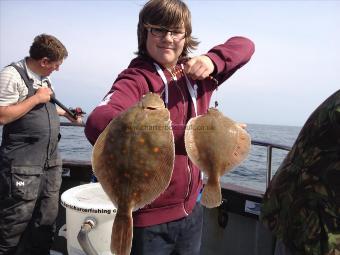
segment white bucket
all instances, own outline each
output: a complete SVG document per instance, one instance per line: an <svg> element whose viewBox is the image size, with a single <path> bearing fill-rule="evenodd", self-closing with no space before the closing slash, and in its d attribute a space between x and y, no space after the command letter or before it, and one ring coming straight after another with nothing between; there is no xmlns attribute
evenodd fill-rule
<svg viewBox="0 0 340 255"><path fill-rule="evenodd" d="M79 244L77 237L82 225L86 219L90 217L95 219L96 225L90 232L88 236L95 250L101 255L111 255L110 249L112 226L117 210L101 187L100 183L91 183L78 186L70 189L64 192L61 197L61 203L66 209L66 227L67 249L69 255L86 255Z"/></svg>

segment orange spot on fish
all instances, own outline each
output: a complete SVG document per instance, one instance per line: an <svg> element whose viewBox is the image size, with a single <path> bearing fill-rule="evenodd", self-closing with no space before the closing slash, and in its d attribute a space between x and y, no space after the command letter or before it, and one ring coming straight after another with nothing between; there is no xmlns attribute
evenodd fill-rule
<svg viewBox="0 0 340 255"><path fill-rule="evenodd" d="M140 138L139 141L139 143L144 144L145 142L144 138Z"/></svg>
<svg viewBox="0 0 340 255"><path fill-rule="evenodd" d="M149 173L145 172L144 171L144 176L147 177L149 176Z"/></svg>
<svg viewBox="0 0 340 255"><path fill-rule="evenodd" d="M153 150L153 152L158 153L160 150L160 148L158 147L154 147Z"/></svg>

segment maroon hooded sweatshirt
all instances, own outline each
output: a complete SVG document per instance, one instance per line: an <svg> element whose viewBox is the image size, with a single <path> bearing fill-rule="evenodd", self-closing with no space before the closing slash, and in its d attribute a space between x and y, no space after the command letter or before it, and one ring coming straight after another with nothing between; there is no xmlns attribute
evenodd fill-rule
<svg viewBox="0 0 340 255"><path fill-rule="evenodd" d="M133 213L134 227L144 227L159 224L183 218L191 213L195 205L199 193L202 187L202 182L199 169L188 158L184 144L184 133L186 124L190 118L195 117L194 106L187 87L185 77L179 74L176 81L173 80L169 71L161 67L168 81L169 97L168 107L172 124L175 142L175 162L172 177L168 187L156 200ZM138 57L133 59L127 69L120 73L109 92L101 104L97 106L89 116L85 128L85 134L90 142L94 144L99 135L103 131L110 121L123 111L134 105L149 91L164 95L164 84L155 67L152 58ZM221 84L226 80L238 69L248 62L254 52L254 44L249 39L242 37L233 37L224 43L213 48L206 54L213 62L215 66L213 77ZM200 81L190 81L192 85L197 83L197 107L198 115L206 114L212 94L217 87L216 82L210 78Z"/></svg>

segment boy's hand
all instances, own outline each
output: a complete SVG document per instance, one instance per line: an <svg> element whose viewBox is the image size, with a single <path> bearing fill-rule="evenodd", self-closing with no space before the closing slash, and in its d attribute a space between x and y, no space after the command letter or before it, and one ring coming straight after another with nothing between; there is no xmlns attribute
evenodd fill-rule
<svg viewBox="0 0 340 255"><path fill-rule="evenodd" d="M211 59L205 55L201 55L201 56L194 57L188 60L184 65L184 72L194 80L202 80L207 78L212 73L213 73L215 67Z"/></svg>

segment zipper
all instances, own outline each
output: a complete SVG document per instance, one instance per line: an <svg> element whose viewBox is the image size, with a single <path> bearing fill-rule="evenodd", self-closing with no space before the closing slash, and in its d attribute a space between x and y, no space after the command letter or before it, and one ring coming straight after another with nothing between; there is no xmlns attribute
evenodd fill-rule
<svg viewBox="0 0 340 255"><path fill-rule="evenodd" d="M182 98L183 105L183 115L184 115L182 120L182 124L185 125L186 125L187 114L188 108L187 110L187 105L185 101L185 97L183 92L181 88L178 84L178 80L175 71L175 75L171 70L167 69L166 69L170 74L174 83L175 83L175 86L180 93ZM185 77L183 76L179 77L181 78Z"/></svg>
<svg viewBox="0 0 340 255"><path fill-rule="evenodd" d="M175 83L176 87L179 91L182 97L182 101L184 106L183 107L183 119L182 121L183 125L186 125L187 113L187 105L185 101L185 97L182 90L178 84L177 83L176 81Z"/></svg>
<svg viewBox="0 0 340 255"><path fill-rule="evenodd" d="M188 178L189 178L188 183L187 191L185 197L185 202L188 199L191 188L192 180L192 176L191 174L192 172L189 165L189 160L187 156L187 160L186 164L187 162ZM188 212L186 210L184 205L183 205L185 213L188 215Z"/></svg>
<svg viewBox="0 0 340 255"><path fill-rule="evenodd" d="M50 157L50 152L49 154L50 149L51 139L51 120L49 112L47 105L47 102L45 105L46 112L48 117L49 123L49 135L47 147L47 154L45 164L46 167L46 163L47 165Z"/></svg>
<svg viewBox="0 0 340 255"><path fill-rule="evenodd" d="M172 70L168 70L172 77L176 87L180 93L182 98L183 106L183 116L182 123L185 127L186 125L187 114L188 110L187 107L189 107L186 103L184 94L180 86L179 87L177 76L170 71ZM186 163L187 167L188 179L187 191L185 195L184 202L187 201L188 198L190 193L192 181L192 170L190 169L188 156L186 156ZM189 214L186 209L185 207L185 203L183 203L183 209L186 215L188 216Z"/></svg>
<svg viewBox="0 0 340 255"><path fill-rule="evenodd" d="M44 105L48 119L49 125L49 133L46 155L46 161L44 163L44 167L46 167L46 163L47 165L50 157L50 152L49 154L50 149L51 137L51 120L49 112L48 105L47 107L48 102L44 104ZM40 84L36 84L40 87L43 87L43 84L44 82L42 78L40 80ZM47 87L51 89L51 86L49 82L47 81L46 80L47 86Z"/></svg>

